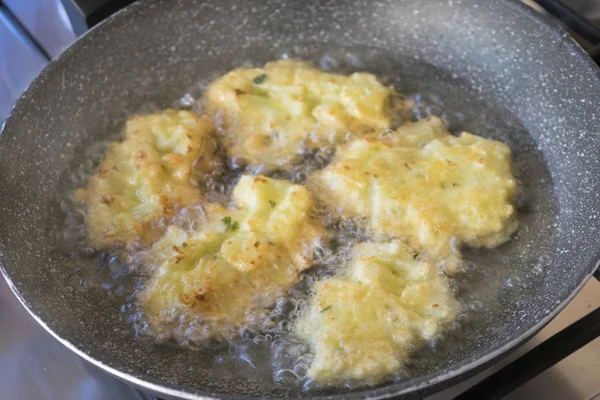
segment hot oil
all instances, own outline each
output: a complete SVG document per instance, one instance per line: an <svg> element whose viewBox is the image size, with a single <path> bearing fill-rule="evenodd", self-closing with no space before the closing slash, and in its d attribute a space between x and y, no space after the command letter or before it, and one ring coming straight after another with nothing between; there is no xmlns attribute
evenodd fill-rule
<svg viewBox="0 0 600 400"><path fill-rule="evenodd" d="M273 379L276 383L311 390L316 386L306 376L311 357L309 349L292 334L294 322L307 305L313 282L339 274L343 270L352 245L370 239L356 221L340 220L320 210L316 211L326 225L330 245L317 250L314 266L301 274L298 284L289 289L287 295L278 299L270 309L257 313L253 326L227 327L228 335L216 336L202 320L175 317L166 331L151 329L135 299L155 267L147 250L139 248L129 251L117 249L97 254L87 243L83 219L84 211L71 197L72 190L83 186L101 159L109 140L118 140L118 134L86 148L85 161L71 173L60 202L65 218L62 228L56 231L55 240L63 248L70 249L69 256L75 266L72 276L73 286L79 290L99 289L105 291L107 297L120 303L123 323L116 323L115 330L128 335L132 331L140 339L168 346L178 346L214 354L215 368L235 368L240 375ZM520 257L519 262L528 263L536 259L539 268L519 274L507 264L515 261L504 256L505 247L497 250L466 250L464 271L453 277L453 291L464 307L455 323L448 327L446 334L415 349L415 355L391 380L400 380L430 371L440 359L459 352L464 340L477 331L477 326L493 318L495 309L502 306L501 294L508 292L518 300L531 274L543 275L543 259L537 251ZM429 91L419 92L412 87L405 88L395 78L395 65L386 59L379 63L378 53L370 50L350 52L344 50L321 53L311 60L323 70L346 73L361 70L377 72L382 82L393 83L413 101L412 119L417 119L436 114L447 120L451 131L459 132L469 119L463 113L449 110L440 96ZM205 192L209 201L227 204L239 176L245 173L260 174L261 168L246 170L230 160L227 166L210 177L201 189ZM269 176L302 185L311 173L326 166L335 154L335 148L326 147L317 151L304 154L301 163L288 172L275 171ZM173 223L185 229L194 229L205 211L200 207L177 210L175 218L156 222L159 229ZM202 113L200 97L210 81L219 75L199 82L171 106ZM153 103L140 108L140 112L158 111ZM513 146L508 137L493 137ZM347 387L357 387L361 382L348 382ZM520 240L517 236L516 243L509 245L513 250ZM177 332L179 340L173 340L173 332ZM488 136L485 131L472 133ZM248 65L244 59L237 66Z"/></svg>

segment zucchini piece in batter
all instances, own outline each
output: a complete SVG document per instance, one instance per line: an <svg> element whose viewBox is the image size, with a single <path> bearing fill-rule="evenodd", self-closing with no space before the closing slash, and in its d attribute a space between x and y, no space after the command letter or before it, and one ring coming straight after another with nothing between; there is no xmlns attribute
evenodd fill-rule
<svg viewBox="0 0 600 400"><path fill-rule="evenodd" d="M312 264L313 252L321 237L323 228L320 223L311 217L312 202L305 187L261 176L243 175L234 189L233 196L235 207L231 209L212 204L205 205L206 217L194 231L187 231L171 226L164 237L153 245L152 253L157 265L146 287L137 297L153 332L167 332L179 341L190 340L197 342L212 337L228 337L235 334L240 326L257 328L263 321L267 308L279 297L285 294L288 287L296 283L300 272ZM189 331L190 323L201 328Z"/></svg>
<svg viewBox="0 0 600 400"><path fill-rule="evenodd" d="M512 174L509 148L505 144L463 132L459 137L448 134L438 118L403 125L399 130L386 136L357 139L339 148L333 163L310 176L307 185L319 201L331 211L345 218L364 217L368 228L375 236L405 239L412 246L428 254L431 260L442 260L451 270L456 269L459 259L457 249L459 245L494 247L508 240L517 227L513 202L517 183Z"/></svg>
<svg viewBox="0 0 600 400"><path fill-rule="evenodd" d="M307 372L310 378L322 384L336 385L346 381L358 381L372 384L397 371L409 356L411 349L439 335L447 324L455 319L460 306L452 296L448 279L429 263L415 260L413 251L399 240L382 243L360 243L353 248L347 271L342 276L323 280L317 283L310 304L294 326L297 335L308 342L314 356Z"/></svg>
<svg viewBox="0 0 600 400"><path fill-rule="evenodd" d="M382 85L373 74L357 73L347 76L320 71L308 63L294 60L281 60L268 63L262 68L242 68L233 70L210 84L204 96L204 102L208 113L214 117L220 135L229 155L239 164L249 164L263 166L265 170L286 169L299 160L304 150L342 143L353 137L358 137L369 132L378 132L391 126L393 110L406 108L406 104L393 88Z"/></svg>
<svg viewBox="0 0 600 400"><path fill-rule="evenodd" d="M110 143L106 156L88 182L87 187L76 191L74 196L87 207L85 219L91 245L99 249L105 249L117 244L130 246L138 242L148 244L160 236L161 232L152 225L159 220L173 216L177 209L200 202L204 197L192 180L202 180L204 175L220 167L222 162L216 154L216 142L212 135L213 127L208 119L188 111L167 110L153 114L133 116L127 120L123 141Z"/></svg>

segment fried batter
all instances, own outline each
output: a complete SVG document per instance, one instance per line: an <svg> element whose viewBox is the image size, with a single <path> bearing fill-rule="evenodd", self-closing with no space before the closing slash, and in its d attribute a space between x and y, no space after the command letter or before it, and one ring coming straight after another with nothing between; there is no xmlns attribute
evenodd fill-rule
<svg viewBox="0 0 600 400"><path fill-rule="evenodd" d="M210 204L206 205L206 219L199 221L196 231L187 231L171 226L164 237L153 245L152 252L158 264L146 288L137 297L151 325L159 330L180 325L180 317L207 327L193 332L172 332L177 339L199 341L215 336L230 336L241 326L257 326L264 317L265 308L286 293L287 288L298 281L298 273L312 264L313 251L322 234L322 225L310 217L312 202L305 187L285 181L272 179L261 176L253 177L246 175L241 177L233 192L234 209Z"/></svg>
<svg viewBox="0 0 600 400"><path fill-rule="evenodd" d="M297 161L304 150L340 143L368 132L379 131L390 127L391 122L390 109L404 106L401 96L392 88L383 86L373 74L355 73L349 76L323 72L305 62L288 60L266 63L264 68L242 68L231 71L211 84L205 94L204 100L208 113L214 116L222 139L230 157L242 164L262 165L267 170L289 168L293 162Z"/></svg>
<svg viewBox="0 0 600 400"><path fill-rule="evenodd" d="M431 264L415 260L413 251L399 240L386 243L362 243L354 246L347 271L340 277L326 279L317 283L309 307L296 323L295 330L298 335L309 343L314 356L308 372L309 377L321 383L338 384L344 381L358 380L373 384L390 374L396 372L407 358L411 348L440 334L445 325L453 320L460 307L456 300L452 297L448 279L439 273Z"/></svg>
<svg viewBox="0 0 600 400"><path fill-rule="evenodd" d="M507 241L516 228L515 210L512 204L517 184L512 174L509 148L502 143L466 133L456 137L447 133L439 119L434 118L405 125L390 135L357 139L339 148L333 163L309 177L308 187L323 205L344 217L364 217L367 226L374 235L383 237L404 238L414 247L426 252L432 260L442 259L455 266L458 261L457 245L492 247Z"/></svg>
<svg viewBox="0 0 600 400"><path fill-rule="evenodd" d="M105 249L117 244L130 245L138 241L148 244L158 237L162 231L153 228L152 224L160 219L172 216L178 208L199 202L203 197L199 189L191 183L192 179L201 180L205 174L219 167L222 162L216 154L216 144L212 136L213 127L208 119L187 111L167 110L155 114L133 116L127 120L123 141L111 143L104 159L88 182L87 187L76 191L74 196L87 207L86 220L90 242L94 248Z"/></svg>

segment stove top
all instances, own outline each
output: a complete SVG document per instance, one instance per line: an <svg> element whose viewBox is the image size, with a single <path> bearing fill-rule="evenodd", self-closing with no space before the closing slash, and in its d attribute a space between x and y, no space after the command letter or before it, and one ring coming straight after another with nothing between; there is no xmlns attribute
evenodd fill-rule
<svg viewBox="0 0 600 400"><path fill-rule="evenodd" d="M80 358L64 347L35 322L16 300L4 280L0 280L0 400L35 399L54 399L69 400L92 399L135 399L149 400L155 399L108 375ZM509 394L506 398L512 400L551 399L600 399L600 382L597 376L597 367L600 356L600 337L583 348ZM522 0L541 12L548 12L569 30L586 51L600 60L600 20L600 0L569 0L568 7L556 0ZM600 282L592 281L554 321L529 342L506 359L471 379L427 398L429 400L444 400L453 398L525 353L557 332L600 306ZM83 19L76 22L71 14L71 22L67 28L79 33L87 25L93 25L94 21L80 15ZM30 38L35 41L36 35L32 29ZM22 4L13 1L3 3L10 8L11 3ZM24 29L29 29L27 21L23 20ZM57 6L61 6L59 0L52 0ZM18 18L21 11L13 9ZM530 363L540 362L539 356ZM68 7L69 0L62 0ZM28 0L33 4L39 1ZM3 4L0 0L0 12Z"/></svg>

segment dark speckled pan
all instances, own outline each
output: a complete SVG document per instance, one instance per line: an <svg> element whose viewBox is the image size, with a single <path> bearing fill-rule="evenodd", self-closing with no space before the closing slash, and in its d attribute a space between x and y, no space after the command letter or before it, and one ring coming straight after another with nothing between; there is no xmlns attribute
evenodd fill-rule
<svg viewBox="0 0 600 400"><path fill-rule="evenodd" d="M44 327L76 353L118 377L165 397L199 398L218 397L266 397L327 396L357 399L423 395L463 379L510 351L544 326L575 294L589 278L599 258L600 210L600 84L596 67L566 33L544 21L540 16L514 1L487 0L323 1L151 0L140 2L113 16L76 42L41 73L15 106L0 136L0 264L4 275L21 302ZM402 92L436 93L448 111L465 115L452 126L504 141L511 147L528 200L517 239L497 251L487 253L485 262L497 263L503 277L520 276L519 285L498 292L498 300L477 318L474 326L455 339L459 344L430 356L424 353L416 376L400 382L349 391L299 392L297 388L275 385L269 376L244 374L233 368L217 368L210 354L152 346L114 329L119 303L106 303L104 291L74 291L68 278L75 267L49 238L61 211L55 205L60 182L88 144L114 130L126 116L146 103L168 106L198 81L236 66L236 60L247 59L259 64L285 53L310 59L328 51L339 52L347 49L371 55L357 68L390 74ZM463 279L480 280L469 285L475 291L486 291L486 278L474 275Z"/></svg>

